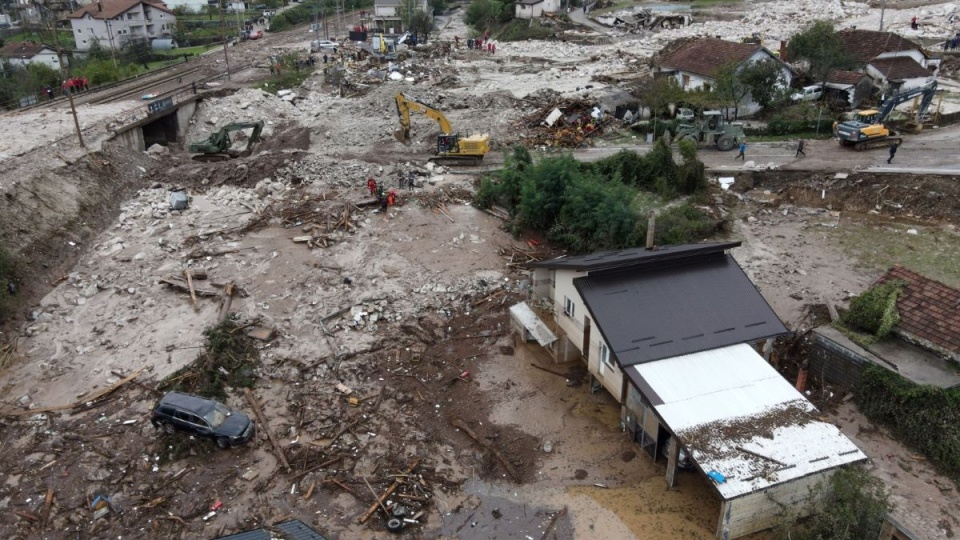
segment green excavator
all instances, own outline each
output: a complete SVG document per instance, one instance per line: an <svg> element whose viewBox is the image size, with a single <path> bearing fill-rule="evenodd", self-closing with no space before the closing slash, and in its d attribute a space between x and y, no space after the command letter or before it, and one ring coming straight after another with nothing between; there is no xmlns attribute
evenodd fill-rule
<svg viewBox="0 0 960 540"><path fill-rule="evenodd" d="M250 155L254 144L259 142L264 125L263 121L243 122L230 123L203 141L190 143L188 149L190 153L194 154L193 159L200 161L222 161L239 157L245 157ZM230 133L252 128L252 132L248 139L247 147L241 151L231 150L233 142L230 137Z"/></svg>

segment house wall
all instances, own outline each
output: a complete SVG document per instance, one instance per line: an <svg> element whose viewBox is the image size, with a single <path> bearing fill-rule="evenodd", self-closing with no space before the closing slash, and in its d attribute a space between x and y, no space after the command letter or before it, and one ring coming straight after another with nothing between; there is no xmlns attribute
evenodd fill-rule
<svg viewBox="0 0 960 540"><path fill-rule="evenodd" d="M113 18L105 20L95 18L87 14L80 18L70 19L76 44L78 50L85 51L90 49L95 41L99 41L100 47L104 49L120 49L130 41L140 39L148 40L172 34L176 26L176 17L172 14L156 9L142 3Z"/></svg>
<svg viewBox="0 0 960 540"><path fill-rule="evenodd" d="M933 67L928 64L929 59L919 50L908 50L906 51L895 51L883 53L877 56L877 59L901 57L910 57L923 67ZM935 63L939 65L939 62Z"/></svg>
<svg viewBox="0 0 960 540"><path fill-rule="evenodd" d="M542 16L543 10L543 2L531 5L517 4L515 6L515 18L526 19L538 18Z"/></svg>
<svg viewBox="0 0 960 540"><path fill-rule="evenodd" d="M15 66L26 67L30 64L43 64L53 69L58 72L61 70L60 62L55 51L44 49L41 52L28 59L22 58L14 58L12 57L3 59Z"/></svg>
<svg viewBox="0 0 960 540"><path fill-rule="evenodd" d="M716 84L714 79L683 71L678 71L673 75L683 90L690 91L698 90L707 87L713 88ZM754 114L760 110L760 106L755 102L749 93L741 102L737 110L739 115L749 115ZM763 49L758 49L752 56L743 62L742 67L765 59L776 60ZM783 80L783 86L789 87L792 82L792 74L787 66L780 63L780 69ZM731 108L726 111L731 118L735 109Z"/></svg>
<svg viewBox="0 0 960 540"><path fill-rule="evenodd" d="M903 91L924 86L934 79L932 73L930 76L907 79L904 80L902 84L896 87L899 91ZM875 81L877 85L882 87L891 84L882 71L871 65L867 65L865 72Z"/></svg>
<svg viewBox="0 0 960 540"><path fill-rule="evenodd" d="M815 330L814 335L814 342L810 352L809 376L826 382L830 384L852 389L858 386L864 369L874 363L865 356L866 351L850 342L844 343L840 340L835 340Z"/></svg>
<svg viewBox="0 0 960 540"><path fill-rule="evenodd" d="M799 517L805 517L813 514L823 493L815 497L811 490L821 483L826 485L836 469L830 469L819 473L780 484L765 490L755 492L733 499L725 501L721 504L721 515L716 537L722 540L732 540L755 532L773 528L782 522L785 510Z"/></svg>

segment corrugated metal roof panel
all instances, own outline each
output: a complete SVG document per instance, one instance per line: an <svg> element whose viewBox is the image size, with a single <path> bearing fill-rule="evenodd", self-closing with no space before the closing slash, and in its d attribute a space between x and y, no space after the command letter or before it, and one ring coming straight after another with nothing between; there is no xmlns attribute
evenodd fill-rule
<svg viewBox="0 0 960 540"><path fill-rule="evenodd" d="M630 367L630 375L657 396L660 403L654 403L654 408L667 426L678 437L690 456L704 472L717 471L727 479L714 486L725 500L831 468L866 459L866 455L835 426L818 420L811 414L817 410L748 345L741 344L721 349L701 352Z"/></svg>
<svg viewBox="0 0 960 540"><path fill-rule="evenodd" d="M721 252L682 261L665 262L643 270L630 269L595 272L574 281L604 339L614 352L621 367L753 341L786 333L786 328L733 258Z"/></svg>
<svg viewBox="0 0 960 540"><path fill-rule="evenodd" d="M512 317L516 320L528 331L534 336L540 346L545 347L558 339L525 302L522 302L509 308Z"/></svg>
<svg viewBox="0 0 960 540"><path fill-rule="evenodd" d="M270 533L263 529L256 529L225 536L219 537L213 540L274 540L274 537Z"/></svg>
<svg viewBox="0 0 960 540"><path fill-rule="evenodd" d="M276 528L282 531L283 535L286 540L326 540L326 538L309 526L299 520L290 520L276 525Z"/></svg>

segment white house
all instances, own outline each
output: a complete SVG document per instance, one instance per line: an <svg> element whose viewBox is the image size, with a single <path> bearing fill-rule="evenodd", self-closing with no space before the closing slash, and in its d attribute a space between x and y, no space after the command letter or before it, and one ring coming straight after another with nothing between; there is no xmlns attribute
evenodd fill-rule
<svg viewBox="0 0 960 540"><path fill-rule="evenodd" d="M781 61L769 50L758 44L736 43L713 38L700 38L686 43L663 57L659 67L660 72L672 75L683 89L689 91L702 89L709 90L715 86L717 73L723 66L733 63L739 69L761 61L770 61L776 63L781 73L780 87L789 87L795 74L792 69ZM738 106L738 114L752 114L759 111L760 107L748 93Z"/></svg>
<svg viewBox="0 0 960 540"><path fill-rule="evenodd" d="M556 13L559 9L559 0L518 0L515 4L515 18L522 19L532 19L542 17L544 13Z"/></svg>
<svg viewBox="0 0 960 540"><path fill-rule="evenodd" d="M849 29L838 32L843 52L861 64L863 72L873 79L875 85L883 89L900 91L923 86L932 81L940 65L941 59L928 54L921 46L894 33L855 29Z"/></svg>
<svg viewBox="0 0 960 540"><path fill-rule="evenodd" d="M775 526L784 516L784 506L800 516L815 512L817 500L810 488L828 479L839 466L866 460L866 456L832 424L818 420L815 407L777 372L754 347L768 352L773 338L786 333L786 328L727 250L740 246L740 241L620 250L552 259L531 264L534 306L547 305L552 313L548 320L531 317L535 312L521 304L510 309L513 324L546 348L558 360L582 359L595 381L620 402L622 425L639 447L656 460L667 454L666 483L674 485L682 452L713 489L720 506L717 538L730 540Z"/></svg>
<svg viewBox="0 0 960 540"><path fill-rule="evenodd" d="M98 0L73 12L69 16L78 51L87 51L97 42L103 49L120 49L128 43L140 40L148 41L155 38L170 37L176 28L176 18L172 11L162 4L149 2L145 0Z"/></svg>
<svg viewBox="0 0 960 540"><path fill-rule="evenodd" d="M400 11L402 7L401 0L374 0L374 5L372 22L376 32L392 35L397 34L401 34L406 31L402 23L402 19ZM429 7L428 0L414 0L413 9L424 12L432 16L432 11Z"/></svg>
<svg viewBox="0 0 960 540"><path fill-rule="evenodd" d="M12 65L24 67L32 63L45 65L53 69L58 72L61 70L61 64L55 49L46 45L34 42L10 42L0 50L0 58Z"/></svg>

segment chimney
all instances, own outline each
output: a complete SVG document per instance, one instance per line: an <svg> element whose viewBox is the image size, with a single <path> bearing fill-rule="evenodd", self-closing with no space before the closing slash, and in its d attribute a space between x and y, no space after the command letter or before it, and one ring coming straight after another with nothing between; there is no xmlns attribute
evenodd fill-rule
<svg viewBox="0 0 960 540"><path fill-rule="evenodd" d="M648 215L648 221L646 241L646 249L651 251L654 247L654 242L655 220L655 214L652 210Z"/></svg>

